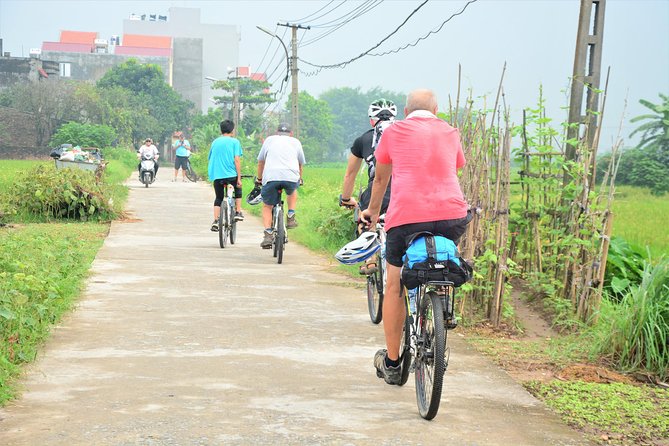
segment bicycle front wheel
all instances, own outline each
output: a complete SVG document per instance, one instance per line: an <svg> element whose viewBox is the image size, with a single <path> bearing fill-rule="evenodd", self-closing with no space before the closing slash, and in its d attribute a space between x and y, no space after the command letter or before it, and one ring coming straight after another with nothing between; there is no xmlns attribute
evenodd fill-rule
<svg viewBox="0 0 669 446"><path fill-rule="evenodd" d="M383 302L382 285L382 271L380 266L376 272L367 276L367 296L368 310L371 321L375 324L381 323L382 318L382 306Z"/></svg>
<svg viewBox="0 0 669 446"><path fill-rule="evenodd" d="M275 234L275 250L278 264L281 264L283 259L284 246L285 242L285 229L283 209L279 209L277 216L277 224Z"/></svg>
<svg viewBox="0 0 669 446"><path fill-rule="evenodd" d="M443 307L442 301L436 293L428 292L420 297L418 313L418 326L419 332L417 340L415 378L417 402L420 415L427 420L431 420L436 416L440 403L445 365L445 350L446 336L444 328Z"/></svg>
<svg viewBox="0 0 669 446"><path fill-rule="evenodd" d="M227 210L225 206L221 206L221 210L219 215L219 219L218 223L219 227L219 242L220 248L225 248L227 244L228 230L228 225Z"/></svg>
<svg viewBox="0 0 669 446"><path fill-rule="evenodd" d="M414 319L407 308L402 335L400 341L400 357L399 359L401 367L401 379L399 385L402 386L407 382L409 377L412 357L410 346L411 325L413 320ZM405 302L406 300L406 296L402 296ZM403 291L404 287L402 287Z"/></svg>
<svg viewBox="0 0 669 446"><path fill-rule="evenodd" d="M230 213L231 218L229 235L230 243L233 244L235 243L236 239L237 225L237 221L234 217L235 209L233 205L231 205L230 209Z"/></svg>

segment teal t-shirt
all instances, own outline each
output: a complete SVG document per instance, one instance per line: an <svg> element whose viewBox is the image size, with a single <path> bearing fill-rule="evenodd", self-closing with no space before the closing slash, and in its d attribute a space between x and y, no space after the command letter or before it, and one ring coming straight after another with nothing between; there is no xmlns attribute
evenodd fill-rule
<svg viewBox="0 0 669 446"><path fill-rule="evenodd" d="M180 140L176 140L178 141L175 141L174 146L176 149L176 156L185 157L189 156L188 155L188 151L190 150L190 144L188 140L184 140L182 143Z"/></svg>
<svg viewBox="0 0 669 446"><path fill-rule="evenodd" d="M209 161L208 168L208 176L211 181L218 179L237 177L237 173L234 161L235 156L242 157L242 150L241 145L238 139L227 136L220 136L212 142L208 157Z"/></svg>

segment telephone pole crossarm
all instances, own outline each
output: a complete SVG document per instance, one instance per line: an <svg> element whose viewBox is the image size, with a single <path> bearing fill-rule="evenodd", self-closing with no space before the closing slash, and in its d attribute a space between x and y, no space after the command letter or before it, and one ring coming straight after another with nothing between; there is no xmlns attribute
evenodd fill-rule
<svg viewBox="0 0 669 446"><path fill-rule="evenodd" d="M277 26L281 26L290 27L292 32L291 45L292 54L290 60L291 58L290 68L292 80L291 103L291 114L293 131L296 137L299 137L299 122L298 99L299 90L298 89L298 77L297 54L297 30L302 29L309 30L311 27L297 24L281 23L277 23Z"/></svg>

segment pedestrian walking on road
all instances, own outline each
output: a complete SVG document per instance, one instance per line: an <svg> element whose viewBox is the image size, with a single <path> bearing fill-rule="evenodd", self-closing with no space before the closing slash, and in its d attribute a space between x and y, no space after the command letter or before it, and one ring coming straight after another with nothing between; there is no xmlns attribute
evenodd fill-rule
<svg viewBox="0 0 669 446"><path fill-rule="evenodd" d="M175 153L175 164L174 177L173 181L176 182L178 177L178 172L180 168L182 172L182 182L187 182L186 178L185 173L187 169L187 164L189 156L190 156L191 148L189 141L185 139L183 132L180 132L179 137L173 144L173 149Z"/></svg>

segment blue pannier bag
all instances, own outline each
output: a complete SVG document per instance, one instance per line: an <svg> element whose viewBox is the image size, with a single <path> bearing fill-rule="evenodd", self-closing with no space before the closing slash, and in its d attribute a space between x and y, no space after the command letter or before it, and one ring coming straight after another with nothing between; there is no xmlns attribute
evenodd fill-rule
<svg viewBox="0 0 669 446"><path fill-rule="evenodd" d="M422 232L409 236L408 249L403 257L402 280L408 290L431 281L448 281L453 283L457 288L472 278L473 271L470 265L460 257L455 243L448 238L426 232Z"/></svg>

